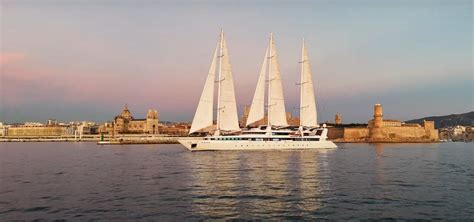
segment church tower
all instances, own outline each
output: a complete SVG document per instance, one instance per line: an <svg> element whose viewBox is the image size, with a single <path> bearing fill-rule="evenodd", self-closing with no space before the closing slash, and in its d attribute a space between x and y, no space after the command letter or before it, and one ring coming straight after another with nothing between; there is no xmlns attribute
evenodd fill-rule
<svg viewBox="0 0 474 222"><path fill-rule="evenodd" d="M158 122L159 124L158 118L158 114L157 110L153 110L149 109L147 113L146 120L146 130L148 133L149 134L158 134Z"/></svg>

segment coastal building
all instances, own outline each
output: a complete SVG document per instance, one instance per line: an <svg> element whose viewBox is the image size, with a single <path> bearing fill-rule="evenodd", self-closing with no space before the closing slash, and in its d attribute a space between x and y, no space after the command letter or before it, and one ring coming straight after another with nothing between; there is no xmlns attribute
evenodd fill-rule
<svg viewBox="0 0 474 222"><path fill-rule="evenodd" d="M463 126L457 125L457 126L445 128L441 128L439 131L439 136L440 140L447 141L459 141L472 142L474 139L474 130L473 126Z"/></svg>
<svg viewBox="0 0 474 222"><path fill-rule="evenodd" d="M26 127L32 127L39 126L43 126L45 125L39 122L25 122L23 125ZM16 125L20 125L18 124L13 124Z"/></svg>
<svg viewBox="0 0 474 222"><path fill-rule="evenodd" d="M51 126L58 125L59 125L57 120L55 119L48 119L46 126L47 125Z"/></svg>
<svg viewBox="0 0 474 222"><path fill-rule="evenodd" d="M57 121L48 121L47 124L43 124L35 122L27 122L23 124L19 124L10 126L6 131L6 136L13 137L39 137L60 136L68 134L68 127L63 124L58 124Z"/></svg>
<svg viewBox="0 0 474 222"><path fill-rule="evenodd" d="M383 117L383 112L382 105L375 103L373 119L369 120L366 127L337 127L333 127L329 129L328 137L337 141L350 142L430 142L439 141L438 130L435 129L433 121L424 121L422 125L418 124L406 124L399 120L385 119Z"/></svg>
<svg viewBox="0 0 474 222"><path fill-rule="evenodd" d="M87 135L98 134L99 132L99 124L98 126L95 122L85 121L78 121L74 122L69 122L68 127L68 134L71 135Z"/></svg>
<svg viewBox="0 0 474 222"><path fill-rule="evenodd" d="M473 142L474 140L474 127L470 126L465 128L467 129L466 130L463 135L463 140L466 142Z"/></svg>
<svg viewBox="0 0 474 222"><path fill-rule="evenodd" d="M148 110L147 114L145 119L137 119L133 117L126 104L121 113L114 118L112 125L107 123L101 126L99 130L100 133L108 133L113 130L115 134L158 134L159 130L158 129L159 120L158 119L158 114L157 110Z"/></svg>
<svg viewBox="0 0 474 222"><path fill-rule="evenodd" d="M168 135L173 136L187 136L189 132L190 126L191 126L190 123L171 123L167 124L160 124L159 126L159 130L160 134Z"/></svg>
<svg viewBox="0 0 474 222"><path fill-rule="evenodd" d="M6 136L7 132L9 126L0 122L0 136Z"/></svg>
<svg viewBox="0 0 474 222"><path fill-rule="evenodd" d="M453 128L453 133L452 131L453 137L458 138L462 138L462 136L466 130L466 128L467 127L458 125L454 127Z"/></svg>

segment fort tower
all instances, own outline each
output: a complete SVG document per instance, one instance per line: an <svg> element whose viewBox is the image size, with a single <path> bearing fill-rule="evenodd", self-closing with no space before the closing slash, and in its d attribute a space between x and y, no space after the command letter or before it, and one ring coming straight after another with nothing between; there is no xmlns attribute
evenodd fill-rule
<svg viewBox="0 0 474 222"><path fill-rule="evenodd" d="M335 124L338 125L342 124L342 119L340 115L338 114L336 114L335 117Z"/></svg>
<svg viewBox="0 0 474 222"><path fill-rule="evenodd" d="M374 107L374 115L373 124L371 128L369 128L369 135L370 139L375 139L384 137L383 136L383 132L382 134L384 124L383 123L383 113L381 104L375 104Z"/></svg>
<svg viewBox="0 0 474 222"><path fill-rule="evenodd" d="M379 128L383 126L383 113L381 104L375 104L374 107L374 126L375 128Z"/></svg>

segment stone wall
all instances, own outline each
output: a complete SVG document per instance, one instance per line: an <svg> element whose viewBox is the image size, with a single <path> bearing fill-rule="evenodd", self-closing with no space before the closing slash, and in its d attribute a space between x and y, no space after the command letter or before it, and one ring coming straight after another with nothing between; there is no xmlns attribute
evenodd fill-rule
<svg viewBox="0 0 474 222"><path fill-rule="evenodd" d="M361 140L366 139L369 135L369 129L367 128L344 128L344 137L343 135L344 140L348 141L357 140Z"/></svg>
<svg viewBox="0 0 474 222"><path fill-rule="evenodd" d="M8 128L7 135L8 136L56 136L67 135L67 129L66 127L58 126L43 126L39 127L12 127Z"/></svg>
<svg viewBox="0 0 474 222"><path fill-rule="evenodd" d="M380 129L383 138L392 138L390 139L397 138L419 138L428 137L426 134L425 129L421 127L384 127Z"/></svg>
<svg viewBox="0 0 474 222"><path fill-rule="evenodd" d="M434 121L424 121L423 124L423 126L425 130L425 134L431 139L435 140L439 140L439 133L437 129L435 129L435 125Z"/></svg>
<svg viewBox="0 0 474 222"><path fill-rule="evenodd" d="M328 139L337 139L342 137L344 142L359 141L374 141L397 142L407 142L438 141L438 130L432 129L427 129L418 125L418 126L387 127L373 128L343 128L343 130L339 128L334 128L329 130L328 135ZM377 131L377 137L370 137L374 134L373 131ZM342 131L343 136L340 136L341 132Z"/></svg>
<svg viewBox="0 0 474 222"><path fill-rule="evenodd" d="M327 136L329 140L343 138L344 136L344 128L340 127L328 127L328 132Z"/></svg>

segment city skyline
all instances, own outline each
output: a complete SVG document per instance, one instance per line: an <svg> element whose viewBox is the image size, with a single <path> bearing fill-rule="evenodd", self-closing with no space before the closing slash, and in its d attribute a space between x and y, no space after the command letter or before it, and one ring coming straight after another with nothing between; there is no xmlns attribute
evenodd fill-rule
<svg viewBox="0 0 474 222"><path fill-rule="evenodd" d="M356 3L348 1L301 1L294 3L282 1L275 3L267 1L221 2L205 1L199 2L133 1L102 1L56 1L1 1L0 66L0 122L43 121L47 119L109 121L122 110L125 102L135 116L143 117L148 109L158 109L160 120L177 121L191 121L207 74L211 57L221 28L225 30L235 81L236 96L240 115L244 106L251 103L269 33L274 32L279 55L287 110L294 113L299 104L299 92L296 83L299 78L299 60L301 39L305 36L311 62L318 106L319 122L332 121L336 113L340 113L344 122L365 122L370 119L373 104L382 103L387 111L385 115L389 118L405 120L429 116L473 111L472 38L472 5L470 1L405 1Z"/></svg>

